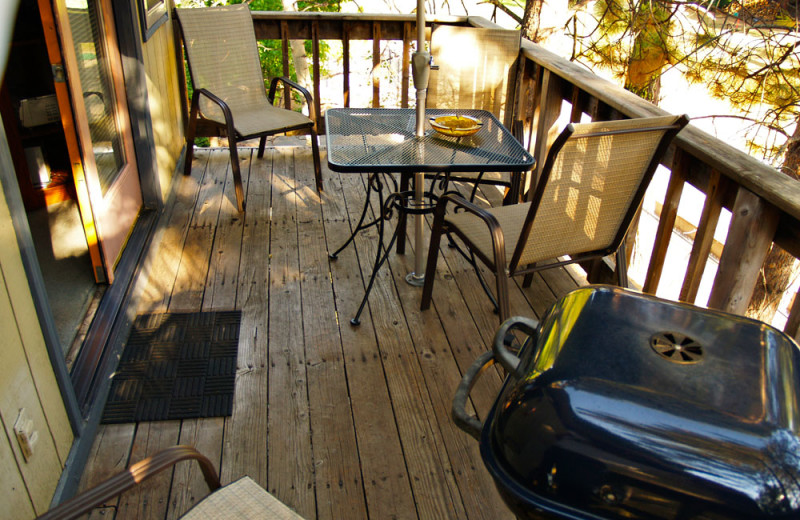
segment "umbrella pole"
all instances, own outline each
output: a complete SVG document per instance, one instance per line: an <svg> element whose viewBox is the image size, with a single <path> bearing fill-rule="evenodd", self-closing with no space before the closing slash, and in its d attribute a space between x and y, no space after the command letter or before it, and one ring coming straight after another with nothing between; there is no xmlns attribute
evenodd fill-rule
<svg viewBox="0 0 800 520"><path fill-rule="evenodd" d="M417 50L412 56L412 75L416 93L416 135L418 139L424 138L425 124L425 108L430 69L430 55L425 49L425 9L424 0L417 0ZM414 271L408 274L406 279L409 284L417 286L423 285L425 276L424 267L425 256L424 251L424 217L420 214L414 214L415 240L415 256ZM414 204L418 208L423 204L424 188L424 172L416 172L414 179L415 197Z"/></svg>

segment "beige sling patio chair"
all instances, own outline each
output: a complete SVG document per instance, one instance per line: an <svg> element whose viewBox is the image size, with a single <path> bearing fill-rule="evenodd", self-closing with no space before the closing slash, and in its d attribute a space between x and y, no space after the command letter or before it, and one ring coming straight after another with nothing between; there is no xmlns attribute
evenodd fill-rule
<svg viewBox="0 0 800 520"><path fill-rule="evenodd" d="M203 123L224 131L228 139L238 207L242 212L245 205L236 142L260 136L258 158L262 158L267 136L297 130L310 132L317 190L323 190L315 120L313 114L314 106L309 91L285 77L272 78L268 94L265 90L252 17L246 4L219 7L176 9L194 91L192 97L188 128L186 132L187 154L184 174L190 174L194 140L199 117ZM312 116L308 117L298 112L272 105L278 82L297 90L304 96Z"/></svg>
<svg viewBox="0 0 800 520"><path fill-rule="evenodd" d="M95 486L66 501L40 516L37 520L68 520L82 518L96 507L100 507L116 496L134 488L144 481L166 470L171 471L175 464L183 461L194 460L199 464L202 474L211 492L182 516L183 520L269 519L282 520L303 520L300 516L265 490L249 477L244 477L225 486L221 486L218 475L210 460L190 446L179 445L167 448L135 464Z"/></svg>
<svg viewBox="0 0 800 520"><path fill-rule="evenodd" d="M510 129L517 139L522 140L521 130L514 125L512 108L508 103L509 86L514 86L521 41L520 31L505 29L434 25L431 35L431 52L435 68L431 70L426 103L427 107L445 109L476 109L489 111ZM499 185L509 188L513 195L518 194L524 173L481 172L452 174L451 179L473 183L472 199L479 184Z"/></svg>
<svg viewBox="0 0 800 520"><path fill-rule="evenodd" d="M549 150L540 180L529 202L489 209L480 208L458 196L448 195L439 200L435 212L421 305L423 311L430 306L441 237L444 233L457 235L470 251L494 272L496 279L496 300L501 323L509 317L508 280L510 276L529 275L537 271L616 253L618 282L622 286L627 286L626 258L621 245L655 170L673 137L689 122L687 116L665 116L568 125ZM451 205L464 210L447 215Z"/></svg>

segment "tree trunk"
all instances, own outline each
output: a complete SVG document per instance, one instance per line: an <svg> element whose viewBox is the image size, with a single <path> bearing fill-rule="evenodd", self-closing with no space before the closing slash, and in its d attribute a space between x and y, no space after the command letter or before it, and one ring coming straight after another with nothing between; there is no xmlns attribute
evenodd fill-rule
<svg viewBox="0 0 800 520"><path fill-rule="evenodd" d="M540 41L540 35L541 13L543 4L543 0L526 0L524 13L521 28L522 37L536 43Z"/></svg>
<svg viewBox="0 0 800 520"><path fill-rule="evenodd" d="M796 270L796 261L794 257L773 243L762 268L759 282L755 288L747 312L747 316L769 323L773 318L778 309L781 299L793 280ZM793 134L788 140L782 170L786 174L795 179L800 179L800 121L798 121Z"/></svg>
<svg viewBox="0 0 800 520"><path fill-rule="evenodd" d="M668 61L668 57L664 48L658 44L660 39L658 35L659 28L654 20L647 23L637 35L632 50L627 68L624 88L657 105L660 97L660 79L662 72Z"/></svg>
<svg viewBox="0 0 800 520"><path fill-rule="evenodd" d="M297 76L297 82L303 87L308 88L312 85L309 70L308 60L303 40L290 40L290 44L294 66ZM282 0L283 10L297 12L297 7L295 2L291 0Z"/></svg>

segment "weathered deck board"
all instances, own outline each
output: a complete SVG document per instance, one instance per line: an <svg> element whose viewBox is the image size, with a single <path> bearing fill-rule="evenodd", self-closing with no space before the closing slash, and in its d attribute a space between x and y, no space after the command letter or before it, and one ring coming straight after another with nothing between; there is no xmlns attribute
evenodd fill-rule
<svg viewBox="0 0 800 520"><path fill-rule="evenodd" d="M451 466L447 459L443 440L435 422L435 416L414 349L412 338L405 321L400 303L396 295L393 279L388 266L384 266L376 277L368 305L382 360L406 462L411 482L418 514L425 518L464 518L463 505L453 478ZM366 283L373 266L376 249L377 231L374 226L356 236L355 245ZM351 175L341 175L351 220L357 219L361 211L364 191L362 178ZM343 311L351 315L355 312L354 308ZM356 288L357 293L364 294Z"/></svg>
<svg viewBox="0 0 800 520"><path fill-rule="evenodd" d="M175 203L163 213L166 228L154 250L158 260L141 290L138 312L241 309L242 315L234 408L232 417L101 426L82 484L84 488L164 447L178 443L194 444L218 466L224 484L248 475L306 518L510 518L480 460L477 442L456 428L449 417L452 395L465 369L490 343L498 321L467 262L448 247L442 247L432 310L419 312L419 291L403 281L413 262L413 244L407 243L406 255L393 254L381 270L359 327L349 323L362 297L375 252L376 229L365 231L334 261L327 256L346 239L362 208L366 176L337 174L323 166L325 193L314 191L310 150L292 139L280 139L258 160L253 149L242 149L240 156L247 203L246 214L236 213L226 150L197 151L191 176L177 179ZM107 504L103 517L115 512L118 518L176 518L205 495L206 487L195 465L183 463L150 484ZM530 289L511 284L511 311L538 318L557 297L581 281L559 269L536 276ZM491 405L502 381L498 371L489 371L473 391L472 400L481 417ZM478 197L485 203L499 203L499 193L483 190Z"/></svg>
<svg viewBox="0 0 800 520"><path fill-rule="evenodd" d="M221 188L213 190L213 197L205 200L201 213L212 213L218 208L219 217L215 220L212 216L206 220L213 231L213 243L209 247L209 266L201 299L196 297L196 291L191 291L187 294L191 299L174 294L169 306L186 306L194 310L199 306L202 311L230 310L235 308L238 271L242 247L242 219L238 213L226 154L216 153L209 165L214 165L213 177L217 185ZM177 466L173 475L167 520L178 518L207 494L208 487L197 464L191 463ZM216 417L182 421L179 443L195 446L213 462L218 471L224 433L224 418ZM247 186L250 154L239 156L244 185ZM203 277L198 273L193 278L193 284L203 283Z"/></svg>
<svg viewBox="0 0 800 520"><path fill-rule="evenodd" d="M272 190L272 172L274 149L267 149L262 160L253 160L250 165L250 175L246 193L247 213L244 221L236 305L242 312L233 409L232 414L225 422L224 445L222 449L222 468L220 476L223 482L231 482L247 475L263 487L267 488L268 402L268 358L267 354L270 217Z"/></svg>
<svg viewBox="0 0 800 520"><path fill-rule="evenodd" d="M277 148L274 158L270 252L268 352L269 357L268 468L268 489L303 517L313 517L316 511L308 397L305 347L303 336L302 308L298 251L297 210L299 188L295 180L292 148Z"/></svg>
<svg viewBox="0 0 800 520"><path fill-rule="evenodd" d="M335 309L320 199L314 187L313 169L305 167L311 164L310 149L295 148L295 173L301 199L307 203L297 205L303 320L302 319L306 354L311 432L326 432L312 438L313 448L317 505L317 517L321 519L367 518L352 412L339 404L348 402L348 389L338 322Z"/></svg>
<svg viewBox="0 0 800 520"><path fill-rule="evenodd" d="M350 401L356 432L365 494L369 515L374 518L418 518L390 396L387 386L381 357L369 313L366 308L362 325L358 328L351 327L348 323L364 292L355 249L349 246L330 264L332 281L335 288L335 300L350 392ZM324 168L326 191L323 195L323 213L328 251L332 252L346 240L351 230L344 198L341 194L343 189L340 176Z"/></svg>

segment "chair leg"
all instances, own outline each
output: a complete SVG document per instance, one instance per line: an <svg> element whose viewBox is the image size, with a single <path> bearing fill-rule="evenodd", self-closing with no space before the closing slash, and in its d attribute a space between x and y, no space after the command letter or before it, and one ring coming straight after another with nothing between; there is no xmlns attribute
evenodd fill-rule
<svg viewBox="0 0 800 520"><path fill-rule="evenodd" d="M264 135L260 137L258 152L257 158L258 157L259 159L263 158L266 142L267 137L268 136Z"/></svg>
<svg viewBox="0 0 800 520"><path fill-rule="evenodd" d="M496 281L496 295L499 319L501 324L510 317L510 312L508 288L508 276L505 269L505 266L498 264L495 271Z"/></svg>
<svg viewBox="0 0 800 520"><path fill-rule="evenodd" d="M524 288L528 288L531 286L533 278L533 273L524 274L522 286Z"/></svg>
<svg viewBox="0 0 800 520"><path fill-rule="evenodd" d="M627 271L627 263L625 241L623 240L622 244L616 253L616 269L618 281L618 285L623 288L629 288L629 283Z"/></svg>
<svg viewBox="0 0 800 520"><path fill-rule="evenodd" d="M312 151L314 166L314 170L316 182L316 187L318 192L324 191L322 178L319 146L317 133L312 126L310 130L311 137Z"/></svg>
<svg viewBox="0 0 800 520"><path fill-rule="evenodd" d="M234 130L228 129L228 135L229 145L231 165L233 176L235 190L238 210L241 214L245 209L245 204L242 179L239 162L237 145Z"/></svg>
<svg viewBox="0 0 800 520"><path fill-rule="evenodd" d="M431 305L433 285L436 275L436 269L442 233L444 232L445 204L440 202L436 207L428 252L426 271L421 300L420 310L427 310Z"/></svg>
<svg viewBox="0 0 800 520"><path fill-rule="evenodd" d="M191 108L188 123L188 127L186 130L186 152L184 168L184 175L190 175L192 166L194 141L196 130L196 125L199 108L199 96L196 92L192 97Z"/></svg>

